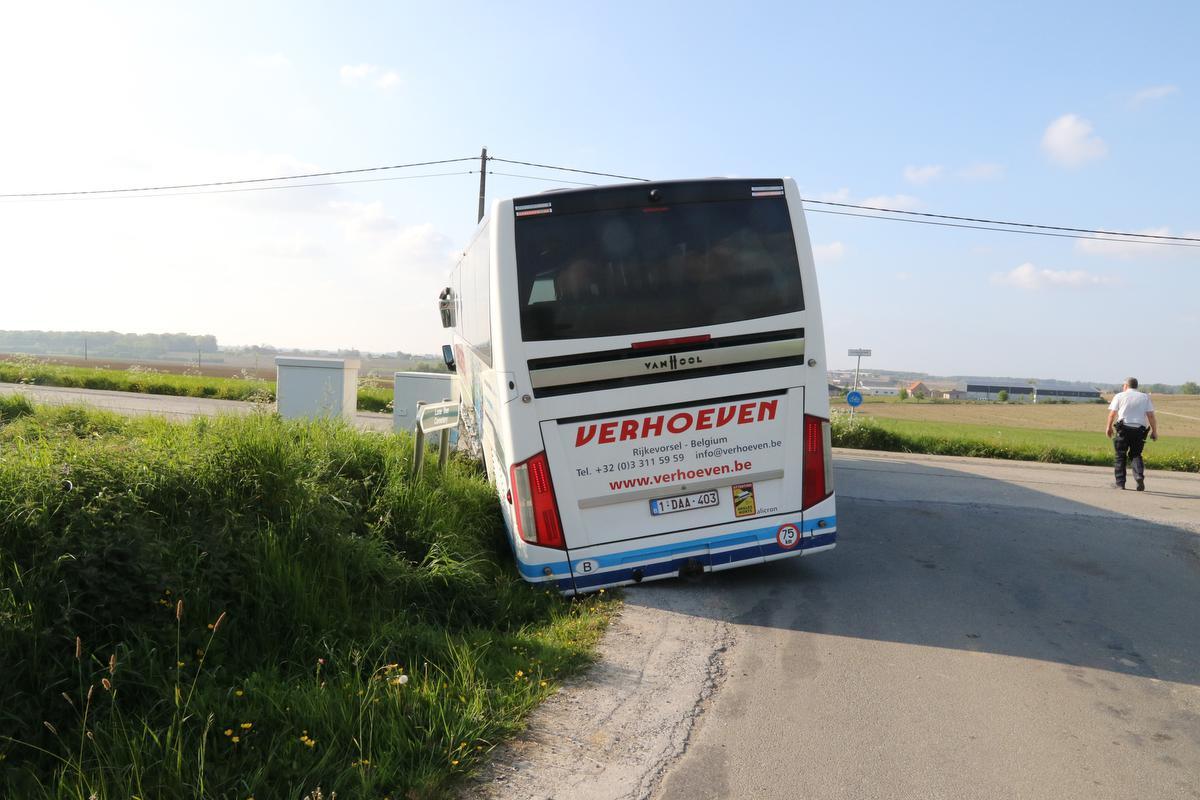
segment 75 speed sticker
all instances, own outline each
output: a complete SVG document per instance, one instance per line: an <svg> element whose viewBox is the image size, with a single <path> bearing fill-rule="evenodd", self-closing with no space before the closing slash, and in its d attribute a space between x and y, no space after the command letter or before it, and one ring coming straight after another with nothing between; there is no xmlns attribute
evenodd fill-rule
<svg viewBox="0 0 1200 800"><path fill-rule="evenodd" d="M801 537L800 532L797 526L791 523L787 523L779 527L777 534L777 542L782 549L793 549L799 542Z"/></svg>

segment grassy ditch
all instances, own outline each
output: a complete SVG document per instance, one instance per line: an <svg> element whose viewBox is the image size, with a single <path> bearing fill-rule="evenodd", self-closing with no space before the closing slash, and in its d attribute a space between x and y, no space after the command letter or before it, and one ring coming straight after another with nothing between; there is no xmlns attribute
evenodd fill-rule
<svg viewBox="0 0 1200 800"><path fill-rule="evenodd" d="M246 377L222 377L206 375L183 375L157 371L152 368L133 368L122 370L53 364L33 358L17 358L9 360L0 360L0 383L11 383L217 399L269 403L276 402L276 385L274 381L259 380L247 373ZM393 393L391 388L365 378L358 390L357 407L363 411L391 413Z"/></svg>
<svg viewBox="0 0 1200 800"><path fill-rule="evenodd" d="M858 418L852 425L847 414L837 414L833 421L833 446L861 449L1005 459L1102 466L1111 466L1113 459L1112 445L1101 432L1061 431L879 418ZM1144 454L1147 468L1200 473L1200 438L1167 437L1157 442L1147 442Z"/></svg>
<svg viewBox="0 0 1200 800"><path fill-rule="evenodd" d="M172 423L150 417L131 419L74 407L36 408L20 397L0 397L0 796L17 798L302 798L320 786L326 797L440 797L478 764L562 678L585 665L611 608L603 597L572 603L520 581L512 567L493 493L471 464L452 462L447 474L407 480L411 442L404 437L363 433L338 424L285 422L267 414Z"/></svg>

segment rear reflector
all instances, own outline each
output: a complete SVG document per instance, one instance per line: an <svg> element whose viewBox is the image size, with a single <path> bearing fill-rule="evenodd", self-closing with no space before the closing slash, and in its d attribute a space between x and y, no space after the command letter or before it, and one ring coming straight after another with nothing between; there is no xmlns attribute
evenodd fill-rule
<svg viewBox="0 0 1200 800"><path fill-rule="evenodd" d="M702 334L699 335L634 342L630 345L634 349L638 349L658 347L673 346L684 344L701 343L711 341L711 334Z"/></svg>
<svg viewBox="0 0 1200 800"><path fill-rule="evenodd" d="M513 465L510 474L519 535L524 541L541 546L563 549L565 545L546 455L542 452L523 462Z"/></svg>
<svg viewBox="0 0 1200 800"><path fill-rule="evenodd" d="M831 449L831 433L829 421L810 415L805 415L804 420L803 485L802 508L807 509L827 498L833 493L833 483Z"/></svg>

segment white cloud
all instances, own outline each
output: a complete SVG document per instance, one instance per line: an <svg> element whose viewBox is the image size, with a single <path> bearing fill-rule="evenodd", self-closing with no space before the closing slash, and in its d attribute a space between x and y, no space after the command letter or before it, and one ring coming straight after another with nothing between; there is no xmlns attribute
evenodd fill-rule
<svg viewBox="0 0 1200 800"><path fill-rule="evenodd" d="M294 260L312 260L324 258L327 254L327 249L320 241L300 234L295 234L288 236L262 240L250 247L252 252L268 257Z"/></svg>
<svg viewBox="0 0 1200 800"><path fill-rule="evenodd" d="M883 195L869 197L862 201L861 205L885 208L902 211L908 211L915 210L921 207L921 202L915 197L903 194L898 194L889 196Z"/></svg>
<svg viewBox="0 0 1200 800"><path fill-rule="evenodd" d="M250 63L257 68L264 70L280 70L288 68L291 64L290 58L279 52L271 54L257 55L250 58Z"/></svg>
<svg viewBox="0 0 1200 800"><path fill-rule="evenodd" d="M997 179L1003 176L1004 168L1001 164L989 162L977 162L960 169L955 173L959 177L968 180L988 180Z"/></svg>
<svg viewBox="0 0 1200 800"><path fill-rule="evenodd" d="M1037 267L1028 261L1005 273L994 273L991 278L992 285L1012 287L1030 291L1035 291L1050 288L1077 289L1116 284L1116 280L1112 277L1098 275L1082 270L1054 270Z"/></svg>
<svg viewBox="0 0 1200 800"><path fill-rule="evenodd" d="M1159 86L1147 87L1136 92L1132 98L1132 104L1136 107L1152 101L1160 100L1178 91L1178 87L1173 85L1161 85Z"/></svg>
<svg viewBox="0 0 1200 800"><path fill-rule="evenodd" d="M845 255L846 249L843 243L839 241L835 241L827 244L813 245L813 252L814 258L818 263L823 262L827 263L839 260Z"/></svg>
<svg viewBox="0 0 1200 800"><path fill-rule="evenodd" d="M368 83L381 90L390 90L400 85L402 81L400 74L393 70L387 70L375 65L364 63L354 65L342 65L339 74L344 85L351 86L359 86Z"/></svg>
<svg viewBox="0 0 1200 800"><path fill-rule="evenodd" d="M1092 238L1092 239L1083 238L1076 241L1075 247L1077 251L1091 255L1129 259L1142 259L1178 255L1186 251L1174 247L1142 243L1133 238L1120 239L1114 232L1111 239ZM1200 232L1185 232L1181 234L1172 234L1168 226L1141 229L1132 232L1152 236L1166 236L1179 235L1190 238L1200 238Z"/></svg>
<svg viewBox="0 0 1200 800"><path fill-rule="evenodd" d="M1091 123L1074 114L1065 114L1052 122L1044 133L1041 145L1043 150L1052 161L1065 167L1078 167L1090 161L1104 157L1107 153L1107 146L1101 138L1093 134L1093 127Z"/></svg>
<svg viewBox="0 0 1200 800"><path fill-rule="evenodd" d="M825 202L838 202L845 203L850 202L850 189L843 187L834 192L829 192L818 195L816 199Z"/></svg>
<svg viewBox="0 0 1200 800"><path fill-rule="evenodd" d="M903 172L904 178L911 183L919 185L927 183L938 178L943 174L944 170L943 166L939 165L928 165L924 166L906 166Z"/></svg>
<svg viewBox="0 0 1200 800"><path fill-rule="evenodd" d="M392 233L400 227L397 220L386 212L381 202L364 203L349 201L332 201L327 206L338 214L344 232L348 241L363 241L379 235Z"/></svg>
<svg viewBox="0 0 1200 800"><path fill-rule="evenodd" d="M342 82L348 85L356 85L364 80L379 69L371 64L362 63L357 65L343 65L340 69L340 75Z"/></svg>
<svg viewBox="0 0 1200 800"><path fill-rule="evenodd" d="M399 74L394 71L389 70L378 78L375 82L376 87L382 89L387 90L398 86L401 82L401 78Z"/></svg>

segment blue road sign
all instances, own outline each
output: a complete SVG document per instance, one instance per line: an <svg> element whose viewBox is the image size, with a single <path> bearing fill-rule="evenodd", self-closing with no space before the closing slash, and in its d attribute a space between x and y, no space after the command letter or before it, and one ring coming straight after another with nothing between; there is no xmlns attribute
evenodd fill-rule
<svg viewBox="0 0 1200 800"><path fill-rule="evenodd" d="M863 401L863 396L858 390L848 392L846 397L846 401L852 408L861 405Z"/></svg>

